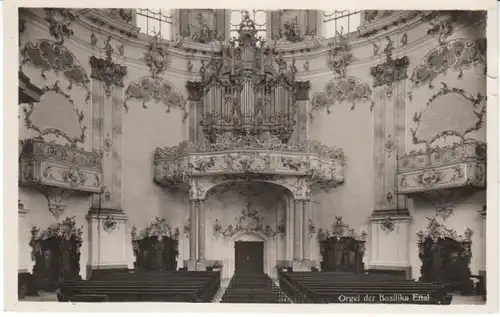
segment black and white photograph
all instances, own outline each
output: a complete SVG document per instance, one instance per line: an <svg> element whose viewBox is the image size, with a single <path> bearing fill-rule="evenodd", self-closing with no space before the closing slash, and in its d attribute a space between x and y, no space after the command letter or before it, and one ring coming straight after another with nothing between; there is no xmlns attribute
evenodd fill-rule
<svg viewBox="0 0 500 317"><path fill-rule="evenodd" d="M18 95L4 106L14 109L4 120L12 120L11 145L19 148L11 169L10 198L18 203L17 221L4 223L5 242L19 240L3 258L17 269L15 305L71 304L75 312L81 303L182 303L241 304L327 304L329 308L370 304L380 308L391 304L399 307L467 305L485 309L491 299L489 286L496 288L497 266L487 265L491 251L496 260L498 233L487 225L491 214L498 218L497 177L488 174L490 154L497 175L498 109L492 109L489 73L497 72L497 61L486 63L491 44L496 49L498 39L487 37L492 10L437 10L297 9L181 8L92 8L76 2L70 8L44 5L15 7L17 29L5 30L15 38L16 52L5 80L18 85ZM494 127L493 139L487 131L488 115L495 116ZM142 5L125 0L124 6ZM181 7L182 2L162 4Z"/></svg>

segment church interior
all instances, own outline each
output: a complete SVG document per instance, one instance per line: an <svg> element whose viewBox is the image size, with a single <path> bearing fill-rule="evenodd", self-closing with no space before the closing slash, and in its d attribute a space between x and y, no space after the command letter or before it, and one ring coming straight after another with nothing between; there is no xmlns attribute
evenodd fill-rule
<svg viewBox="0 0 500 317"><path fill-rule="evenodd" d="M19 103L18 300L89 301L112 301L322 303L354 303L360 294L378 294L370 302L403 302L447 305L459 298L486 302L486 13L482 11L398 11L300 10L19 8Z"/></svg>

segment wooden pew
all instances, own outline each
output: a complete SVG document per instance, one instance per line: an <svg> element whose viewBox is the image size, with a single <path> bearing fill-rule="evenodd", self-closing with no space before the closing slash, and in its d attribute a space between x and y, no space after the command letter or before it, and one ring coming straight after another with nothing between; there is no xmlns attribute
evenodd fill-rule
<svg viewBox="0 0 500 317"><path fill-rule="evenodd" d="M432 283L422 283L404 279L395 275L363 274L332 272L293 272L287 273L279 271L279 282L282 289L294 302L303 303L396 303L423 304L449 304L452 298L447 295L445 286Z"/></svg>
<svg viewBox="0 0 500 317"><path fill-rule="evenodd" d="M60 301L85 301L85 298L90 298L94 301L157 301L180 302L210 302L220 286L220 272L197 272L200 274L182 274L159 272L152 272L150 273L118 273L99 277L94 279L79 281L67 281L63 282L58 299Z"/></svg>

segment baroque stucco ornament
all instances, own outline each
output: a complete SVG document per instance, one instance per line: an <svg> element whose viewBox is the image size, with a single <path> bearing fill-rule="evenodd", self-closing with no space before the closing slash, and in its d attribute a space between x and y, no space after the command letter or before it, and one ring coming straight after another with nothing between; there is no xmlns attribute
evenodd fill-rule
<svg viewBox="0 0 500 317"><path fill-rule="evenodd" d="M183 98L182 95L175 90L172 84L161 78L142 77L135 81L130 83L125 92L124 106L127 111L128 109L128 100L141 100L143 108L147 109L146 104L151 101L154 101L158 103L163 103L166 107L166 112L169 113L172 107L180 109L183 113L183 122L187 119L188 113L186 107L186 102Z"/></svg>
<svg viewBox="0 0 500 317"><path fill-rule="evenodd" d="M113 85L119 87L124 87L123 79L127 74L127 67L113 62L112 56L114 52L114 50L110 44L111 40L111 36L109 36L106 42L105 46L106 58L104 59L93 56L90 57L90 63L92 71L90 76L95 79L99 80L103 82L106 95L109 98L111 95Z"/></svg>
<svg viewBox="0 0 500 317"><path fill-rule="evenodd" d="M240 233L249 232L261 234L269 238L275 239L278 234L284 234L284 226L282 227L278 225L274 228L267 224L264 224L264 217L259 215L258 209L252 209L251 203L248 203L246 208L242 209L240 216L236 217L234 225L230 224L226 227L224 229L218 219L216 219L213 225L213 233L215 238L219 238L221 235L225 238L230 238Z"/></svg>
<svg viewBox="0 0 500 317"><path fill-rule="evenodd" d="M48 135L54 135L57 137L61 137L67 140L71 146L77 146L78 143L82 145L85 141L86 137L85 133L87 128L84 124L84 113L76 107L74 100L72 100L70 95L64 92L59 85L59 81L55 81L52 86L46 86L42 88L42 93L44 94L50 91L62 96L67 100L72 107L73 110L81 131L80 135L76 137L72 137L62 130L54 127L43 128L36 125L32 120L32 115L37 109L34 103L28 103L23 106L25 127L30 130L37 132L39 137L42 137Z"/></svg>
<svg viewBox="0 0 500 317"><path fill-rule="evenodd" d="M486 116L486 105L487 97L479 93L475 96L461 89L449 86L442 81L440 90L429 98L425 106L420 111L415 113L412 121L416 126L410 129L412 140L414 144L425 144L429 147L437 140L451 136L459 138L460 142L464 143L473 141L473 137L469 135L472 133L479 130L484 127ZM422 117L437 99L450 94L458 95L471 105L471 111L477 120L473 124L462 131L452 130L446 130L438 133L430 139L426 139L418 137L418 132L422 121Z"/></svg>
<svg viewBox="0 0 500 317"><path fill-rule="evenodd" d="M363 229L360 234L356 234L355 230L351 228L343 220L341 216L335 216L335 220L330 229L326 229L320 228L318 232L318 240L321 241L334 237L338 239L343 238L351 238L355 239L359 241L366 241L368 235Z"/></svg>
<svg viewBox="0 0 500 317"><path fill-rule="evenodd" d="M427 53L419 65L415 67L410 78L414 88L420 87L427 84L430 89L434 88L433 83L437 76L451 70L457 73L458 79L462 78L464 70L482 65L486 72L486 39L480 39L473 41L466 39L454 39L441 45ZM411 100L412 95L411 90L408 94Z"/></svg>
<svg viewBox="0 0 500 317"><path fill-rule="evenodd" d="M355 109L356 103L359 102L370 102L370 110L373 108L374 104L372 97L372 90L367 83L365 83L358 79L353 77L349 77L345 78L338 78L328 83L325 87L323 92L317 93L314 96L312 100L312 108L309 114L311 121L313 118L313 112L326 108L328 114L331 114L331 107L337 103L347 103L351 106L351 110Z"/></svg>
<svg viewBox="0 0 500 317"><path fill-rule="evenodd" d="M333 71L336 76L342 78L346 78L347 68L354 60L354 55L350 52L350 48L348 44L347 36L343 35L343 28L344 27L340 26L341 31L336 31L336 37L334 38L334 42L329 44L330 48L328 54L327 66Z"/></svg>
<svg viewBox="0 0 500 317"><path fill-rule="evenodd" d="M374 79L373 87L376 87L384 85L390 86L397 81L402 80L407 78L407 69L409 65L409 60L407 56L402 56L404 57L393 59L391 58L387 58L386 62L385 62L374 67L371 67L370 72Z"/></svg>
<svg viewBox="0 0 500 317"><path fill-rule="evenodd" d="M20 68L21 72L26 65L31 65L42 70L40 76L44 79L47 79L45 72L52 71L57 75L62 74L69 83L67 90L71 90L74 84L75 85L82 87L87 91L86 102L90 101L90 81L84 69L73 54L63 46L55 42L47 40L40 40L34 43L27 43L21 51L22 58Z"/></svg>
<svg viewBox="0 0 500 317"><path fill-rule="evenodd" d="M160 33L155 33L151 40L150 44L148 45L148 49L143 58L150 71L150 78L156 78L162 74L170 65L171 61L168 50L169 44L163 41Z"/></svg>
<svg viewBox="0 0 500 317"><path fill-rule="evenodd" d="M55 8L44 8L46 16L45 18L49 23L49 29L50 35L54 37L57 41L58 46L64 43L65 38L68 38L74 34L73 30L70 27L71 23L76 20L77 16L73 13L71 9Z"/></svg>

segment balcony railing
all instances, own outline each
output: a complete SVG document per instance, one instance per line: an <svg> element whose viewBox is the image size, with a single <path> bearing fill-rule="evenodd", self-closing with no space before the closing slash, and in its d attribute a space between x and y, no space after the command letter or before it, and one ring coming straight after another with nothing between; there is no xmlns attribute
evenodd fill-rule
<svg viewBox="0 0 500 317"><path fill-rule="evenodd" d="M481 188L486 186L486 144L475 142L474 143L456 144L452 146L425 151L409 153L398 159L398 191L402 194L407 194L424 192L436 190L466 187L476 187Z"/></svg>

